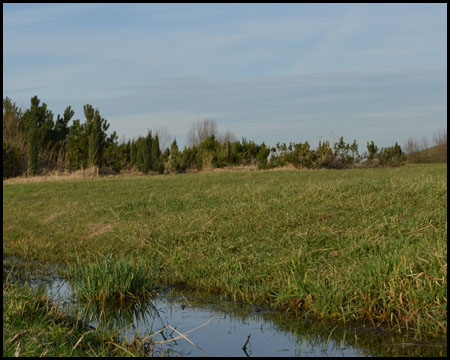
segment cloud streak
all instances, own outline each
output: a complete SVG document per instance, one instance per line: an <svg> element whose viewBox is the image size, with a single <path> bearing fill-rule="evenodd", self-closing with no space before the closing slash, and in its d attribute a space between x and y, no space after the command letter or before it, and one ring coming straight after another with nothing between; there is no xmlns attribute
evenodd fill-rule
<svg viewBox="0 0 450 360"><path fill-rule="evenodd" d="M179 136L186 132L191 122L206 117L214 118L223 130L230 129L238 136L265 142L310 140L333 133L362 141L373 140L383 145L441 127L446 116L446 11L446 5L432 4L395 5L391 4L264 4L257 6L250 4L69 4L33 5L4 5L4 43L3 92L27 107L31 96L38 95L56 113L61 113L70 104L81 118L82 106L87 103L97 106L119 134L133 137L167 123L168 131Z"/></svg>

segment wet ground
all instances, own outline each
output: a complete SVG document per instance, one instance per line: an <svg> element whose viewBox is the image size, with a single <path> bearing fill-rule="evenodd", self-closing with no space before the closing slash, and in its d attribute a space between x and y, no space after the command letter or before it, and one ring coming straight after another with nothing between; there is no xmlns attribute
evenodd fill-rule
<svg viewBox="0 0 450 360"><path fill-rule="evenodd" d="M59 302L61 306L74 315L80 314L89 321L90 327L107 326L120 331L121 337L131 341L138 334L140 339L151 336L153 355L190 356L290 356L337 356L342 357L365 356L447 356L446 342L442 339L433 339L425 343L420 343L409 340L404 336L396 335L379 329L340 325L306 319L293 315L263 307L251 306L209 296L200 295L194 291L179 287L163 287L158 295L142 304L135 304L127 308L98 309L80 304L73 298L70 284L53 273L43 272L31 282L34 286L43 285L51 298Z"/></svg>

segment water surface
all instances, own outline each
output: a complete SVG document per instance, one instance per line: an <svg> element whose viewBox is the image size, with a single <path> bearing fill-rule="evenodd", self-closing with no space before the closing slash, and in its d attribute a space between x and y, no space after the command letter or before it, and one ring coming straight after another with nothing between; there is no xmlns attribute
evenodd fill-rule
<svg viewBox="0 0 450 360"><path fill-rule="evenodd" d="M311 356L351 357L358 356L447 356L447 348L445 339L435 339L420 343L411 340L404 336L373 328L343 325L303 318L284 312L262 307L243 304L211 296L206 296L182 287L163 287L158 295L142 304L134 304L126 308L98 308L80 303L74 297L69 282L57 276L55 271L35 272L31 282L33 286L43 285L48 295L72 315L83 317L92 328L103 327L112 328L119 332L121 338L130 341L137 336L141 339L163 330L150 338L155 344L151 349L152 355L191 356L270 356L276 357ZM184 333L186 338L173 339L179 336Z"/></svg>
<svg viewBox="0 0 450 360"><path fill-rule="evenodd" d="M416 343L401 336L394 335L379 329L345 326L311 320L267 308L237 303L228 300L211 297L199 296L194 291L177 287L167 287L144 305L107 312L105 318L109 325L118 330L127 327L120 335L130 341L137 333L141 337L146 337L167 326L164 331L152 337L155 342L168 341L154 346L154 355L191 356L313 356L349 357L360 356L447 356L446 343L440 342ZM69 283L59 278L54 277L44 282L48 294L54 299L67 306L74 303ZM98 310L92 309L84 313L91 316L90 326L99 327ZM172 342L172 339L187 332L187 339L181 338Z"/></svg>

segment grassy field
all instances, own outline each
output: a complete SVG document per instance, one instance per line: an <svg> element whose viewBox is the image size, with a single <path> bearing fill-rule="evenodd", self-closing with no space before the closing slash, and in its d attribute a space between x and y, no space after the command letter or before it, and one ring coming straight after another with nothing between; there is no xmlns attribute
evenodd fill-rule
<svg viewBox="0 0 450 360"><path fill-rule="evenodd" d="M447 164L423 164L387 169L251 171L219 172L173 175L116 177L23 183L3 182L3 253L7 255L53 263L93 262L101 256L112 253L117 258L142 259L151 270L158 268L157 282L167 284L178 283L251 303L268 304L304 314L343 321L363 320L368 324L412 331L418 339L447 335Z"/></svg>

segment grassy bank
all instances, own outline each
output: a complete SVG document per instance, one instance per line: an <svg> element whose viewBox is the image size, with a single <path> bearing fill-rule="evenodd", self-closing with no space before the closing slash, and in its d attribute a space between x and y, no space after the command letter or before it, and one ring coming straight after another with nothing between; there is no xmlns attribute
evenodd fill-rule
<svg viewBox="0 0 450 360"><path fill-rule="evenodd" d="M344 321L364 320L371 324L388 326L395 329L408 328L419 338L447 334L447 185L446 164L423 164L391 169L318 170L300 171L229 172L91 179L76 179L72 181L13 184L3 183L3 254L57 263L93 262L102 254L140 258L150 266L162 264L157 280L161 283L181 283L252 303L266 303L307 314Z"/></svg>
<svg viewBox="0 0 450 360"><path fill-rule="evenodd" d="M117 340L117 334L101 331L94 331L80 320L70 316L49 300L42 290L33 289L28 285L23 286L6 281L3 285L3 357L23 356L31 357L45 356L51 357L58 356L84 357L89 356L145 356L144 350L137 347L130 348L123 342Z"/></svg>
<svg viewBox="0 0 450 360"><path fill-rule="evenodd" d="M438 145L412 153L407 155L407 163L438 163L447 162L447 143Z"/></svg>

